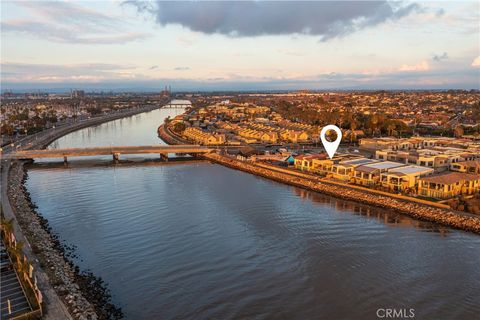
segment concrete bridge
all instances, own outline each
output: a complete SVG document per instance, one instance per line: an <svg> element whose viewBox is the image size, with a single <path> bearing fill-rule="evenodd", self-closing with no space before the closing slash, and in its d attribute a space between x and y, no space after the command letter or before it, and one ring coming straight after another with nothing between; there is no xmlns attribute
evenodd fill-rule
<svg viewBox="0 0 480 320"><path fill-rule="evenodd" d="M168 161L168 153L187 154L203 154L212 152L216 149L197 145L156 145L152 146L120 146L102 147L80 148L56 149L28 150L23 150L7 154L2 158L11 160L20 159L51 158L63 158L66 163L68 157L99 156L100 155L112 155L114 161L118 161L121 154L159 154L162 160Z"/></svg>
<svg viewBox="0 0 480 320"><path fill-rule="evenodd" d="M181 100L175 99L173 100L172 100L167 104L162 107L162 108L166 109L171 108L179 108L183 109L185 108L192 107L192 105L190 101L188 100Z"/></svg>

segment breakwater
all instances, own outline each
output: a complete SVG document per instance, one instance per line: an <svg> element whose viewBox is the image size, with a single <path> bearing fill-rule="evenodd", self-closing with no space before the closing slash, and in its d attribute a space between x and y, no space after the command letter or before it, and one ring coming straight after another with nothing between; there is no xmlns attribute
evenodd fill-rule
<svg viewBox="0 0 480 320"><path fill-rule="evenodd" d="M421 220L438 223L453 228L480 234L480 217L476 217L468 214L464 214L443 208L438 208L411 201L403 197L401 198L394 195L384 195L355 188L346 185L332 184L300 176L281 172L267 166L258 166L253 163L242 161L226 156L215 154L208 154L203 156L206 159L225 166L257 175L280 182L296 186L347 200L355 201L379 207L391 209L414 218ZM178 143L186 143L172 133L169 129L163 125L158 128L158 134L165 142L173 144Z"/></svg>
<svg viewBox="0 0 480 320"><path fill-rule="evenodd" d="M36 211L36 206L31 203L29 194L24 185L26 174L21 164L14 163L10 169L8 190L8 194L12 208L14 209L16 218L24 234L28 238L32 248L32 251L38 259L42 268L47 274L50 282L57 293L65 303L73 317L77 319L99 319L94 307L86 298L82 292L78 283L80 276L79 271L68 259L69 251L68 247L60 243L58 237L53 234L46 220L41 217Z"/></svg>

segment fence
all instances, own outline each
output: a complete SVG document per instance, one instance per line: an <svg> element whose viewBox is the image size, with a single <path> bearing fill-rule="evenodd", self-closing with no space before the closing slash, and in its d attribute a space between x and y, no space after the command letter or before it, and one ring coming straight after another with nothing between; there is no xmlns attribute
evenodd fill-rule
<svg viewBox="0 0 480 320"><path fill-rule="evenodd" d="M23 319L31 319L40 318L43 314L43 310L42 306L43 298L42 294L37 284L37 279L34 270L34 266L28 260L22 250L21 244L16 240L11 223L2 218L1 227L1 234L4 241L5 247L13 263L13 266L22 287L23 292L32 310L11 318L16 320Z"/></svg>

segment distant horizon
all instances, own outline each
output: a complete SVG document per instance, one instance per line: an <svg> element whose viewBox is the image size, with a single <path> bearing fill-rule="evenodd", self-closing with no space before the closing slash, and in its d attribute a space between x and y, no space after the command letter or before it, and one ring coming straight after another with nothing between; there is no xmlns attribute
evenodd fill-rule
<svg viewBox="0 0 480 320"><path fill-rule="evenodd" d="M429 88L425 87L399 88L375 87L367 88L357 87L333 88L305 88L301 87L283 88L272 88L246 87L242 88L228 87L208 87L176 88L172 86L171 91L173 93L260 93L281 93L307 91L312 93L343 92L374 92L378 91L393 92L417 92L428 91L432 92L439 91L437 92L454 91L479 92L480 88L445 87L443 88ZM165 90L165 85L153 86L119 86L105 87L100 85L96 86L89 84L59 87L58 84L51 84L51 86L10 86L2 84L1 93L11 92L15 94L36 93L43 93L64 94L69 93L75 90L82 90L88 93L105 93L109 92L118 93L124 92L139 93L153 93Z"/></svg>

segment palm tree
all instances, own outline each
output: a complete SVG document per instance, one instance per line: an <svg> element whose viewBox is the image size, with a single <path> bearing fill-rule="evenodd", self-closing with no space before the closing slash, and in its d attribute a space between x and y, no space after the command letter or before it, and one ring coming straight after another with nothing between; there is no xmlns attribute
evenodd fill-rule
<svg viewBox="0 0 480 320"><path fill-rule="evenodd" d="M350 136L350 140L351 144L355 139L356 141L356 136L355 131L357 128L357 121L352 117L350 120L350 131L351 131Z"/></svg>
<svg viewBox="0 0 480 320"><path fill-rule="evenodd" d="M388 136L392 136L393 134L394 129L395 131L396 126L392 123L390 123L387 127Z"/></svg>

